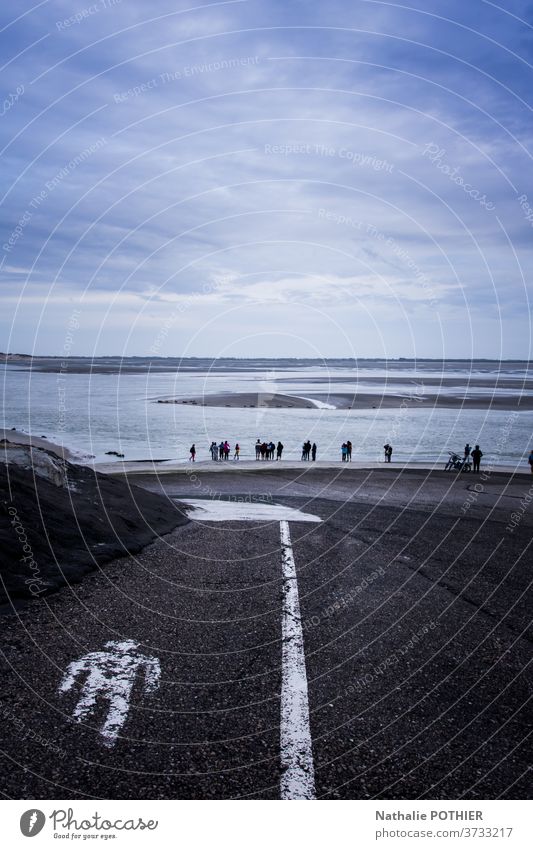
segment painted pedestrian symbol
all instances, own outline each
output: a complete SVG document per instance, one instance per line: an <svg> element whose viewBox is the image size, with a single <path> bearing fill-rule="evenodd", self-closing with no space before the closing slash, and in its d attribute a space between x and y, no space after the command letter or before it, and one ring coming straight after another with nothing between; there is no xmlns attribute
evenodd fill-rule
<svg viewBox="0 0 533 849"><path fill-rule="evenodd" d="M127 719L132 691L139 673L144 674L144 694L153 693L159 686L161 671L159 660L155 657L146 656L136 651L140 644L132 640L124 641L110 641L105 644L106 651L92 652L71 663L67 669L59 688L59 693L65 693L72 689L78 677L86 674L80 697L72 715L80 722L88 717L96 708L98 702L106 700L109 704L107 717L100 731L106 746L110 747L114 746L121 730Z"/></svg>

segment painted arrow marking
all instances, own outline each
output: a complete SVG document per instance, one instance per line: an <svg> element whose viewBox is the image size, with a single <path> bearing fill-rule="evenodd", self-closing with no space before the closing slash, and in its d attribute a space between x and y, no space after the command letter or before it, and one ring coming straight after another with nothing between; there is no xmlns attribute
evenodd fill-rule
<svg viewBox="0 0 533 849"><path fill-rule="evenodd" d="M72 689L78 676L86 675L79 700L72 715L79 723L90 715L96 708L98 702L103 700L109 703L108 715L100 731L106 746L113 747L128 716L132 691L139 672L144 673L144 692L148 694L156 690L159 685L161 674L160 664L157 658L143 655L135 651L140 645L131 639L123 641L110 641L105 644L107 651L93 652L71 663L67 669L59 687L59 693L65 693Z"/></svg>
<svg viewBox="0 0 533 849"><path fill-rule="evenodd" d="M191 509L187 510L188 517L194 520L214 522L239 521L280 521L285 520L289 521L312 522L318 523L322 521L319 516L303 512L298 509L275 504L268 504L261 502L246 502L226 501L218 499L178 499Z"/></svg>

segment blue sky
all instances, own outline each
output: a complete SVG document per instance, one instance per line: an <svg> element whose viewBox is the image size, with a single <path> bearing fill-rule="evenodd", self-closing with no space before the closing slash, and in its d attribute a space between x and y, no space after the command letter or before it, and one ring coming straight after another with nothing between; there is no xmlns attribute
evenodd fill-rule
<svg viewBox="0 0 533 849"><path fill-rule="evenodd" d="M21 3L0 13L3 65L1 226L2 350L61 355L68 335L71 354L270 356L332 356L531 357L530 290L533 225L532 113L533 5L517 0L500 5L484 0L400 3L363 0L323 3L252 0L204 4L190 0L45 2Z"/></svg>

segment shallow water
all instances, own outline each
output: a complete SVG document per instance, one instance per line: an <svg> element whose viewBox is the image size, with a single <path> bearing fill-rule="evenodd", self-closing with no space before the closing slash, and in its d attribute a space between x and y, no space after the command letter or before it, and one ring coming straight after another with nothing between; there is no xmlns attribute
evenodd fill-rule
<svg viewBox="0 0 533 849"><path fill-rule="evenodd" d="M430 377L454 377L454 386L442 390L457 397L480 393L468 383L477 378L504 376L517 379L518 389L523 378L531 374L524 363L427 364L372 363L359 368L341 367L336 363L296 369L294 362L273 364L273 368L225 372L211 369L184 373L96 374L29 372L12 365L2 367L3 393L2 425L45 436L71 448L94 454L99 461L111 459L104 452L112 450L125 454L126 459L176 459L187 462L192 441L197 445L197 459L208 459L208 444L227 439L232 446L239 441L242 459L253 458L256 438L284 442L286 458L299 459L303 440L310 439L318 444L318 460L340 460L340 443L349 439L353 442L353 460L381 461L386 441L394 446L393 460L427 462L447 458L447 450L461 451L466 441L480 444L488 463L513 465L524 461L531 449L531 413L511 413L501 409L475 410L420 408L420 404L409 402L399 409L344 410L328 409L246 409L157 404L158 398L193 397L207 393L240 392L323 394L357 390L360 377L373 377L373 389L380 394L389 377L405 377L405 382L387 389L399 395L413 393L413 384ZM511 390L495 389L494 397L510 397ZM332 377L349 377L350 383L334 383ZM369 392L371 387L359 384L360 391Z"/></svg>

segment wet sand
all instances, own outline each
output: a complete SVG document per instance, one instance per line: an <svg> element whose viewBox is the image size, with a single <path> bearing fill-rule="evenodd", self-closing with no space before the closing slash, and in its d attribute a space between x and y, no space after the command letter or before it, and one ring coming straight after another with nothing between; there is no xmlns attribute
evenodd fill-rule
<svg viewBox="0 0 533 849"><path fill-rule="evenodd" d="M2 443L7 442L13 445L31 446L37 448L48 450L53 452L66 461L73 463L87 463L94 459L94 455L82 452L73 451L64 446L50 440L44 435L39 437L14 429L10 429L0 428L0 450L3 446Z"/></svg>
<svg viewBox="0 0 533 849"><path fill-rule="evenodd" d="M301 397L277 393L233 393L229 394L216 394L199 397L185 398L159 399L156 403L167 404L186 404L194 406L249 408L259 407L266 408L298 409L313 408L319 406L316 402Z"/></svg>
<svg viewBox="0 0 533 849"><path fill-rule="evenodd" d="M346 410L395 409L408 407L412 409L473 409L486 410L490 409L526 411L533 410L533 395L521 395L518 390L516 395L496 396L491 392L464 397L468 389L458 387L457 396L447 394L429 393L418 394L418 390L414 386L412 394L402 393L337 392L326 394L313 393L307 397L277 393L251 393L209 394L199 397L160 399L155 403L229 408L328 409Z"/></svg>

